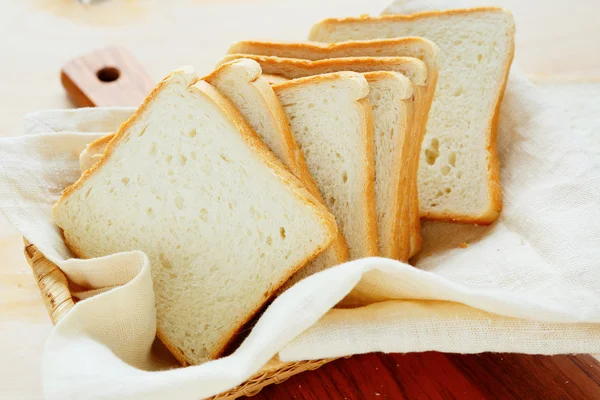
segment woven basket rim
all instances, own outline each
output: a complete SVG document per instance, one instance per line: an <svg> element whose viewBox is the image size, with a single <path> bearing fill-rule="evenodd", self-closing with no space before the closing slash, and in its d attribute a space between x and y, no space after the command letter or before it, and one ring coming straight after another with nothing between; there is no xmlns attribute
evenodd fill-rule
<svg viewBox="0 0 600 400"><path fill-rule="evenodd" d="M74 307L76 302L70 293L68 280L62 271L53 263L44 257L37 247L24 239L25 246L24 251L25 257L32 270L48 313L54 325ZM292 376L305 371L314 370L335 359L324 359L293 362L282 362L276 356L245 382L229 391L214 396L212 400L233 400L243 396L254 396L263 388L271 384L280 384Z"/></svg>

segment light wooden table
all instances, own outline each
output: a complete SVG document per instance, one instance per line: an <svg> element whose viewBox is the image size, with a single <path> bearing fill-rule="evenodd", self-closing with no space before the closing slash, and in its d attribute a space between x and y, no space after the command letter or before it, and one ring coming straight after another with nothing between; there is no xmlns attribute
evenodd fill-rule
<svg viewBox="0 0 600 400"><path fill-rule="evenodd" d="M220 0L109 0L92 7L83 7L74 0L0 0L0 136L9 136L22 134L22 114L42 109L71 107L58 80L61 65L70 58L104 46L119 44L131 50L154 79L158 80L174 67L190 63L201 71L208 71L225 52L231 41L245 39L302 40L311 24L325 17L359 15L365 13L378 14L387 4L389 0L306 0L302 1ZM528 74L586 78L600 77L600 3L596 0L556 0L551 2L539 0L505 0L495 2L512 10L517 22L517 63ZM0 399L42 399L42 392L40 379L43 345L51 326L30 271L23 257L21 237L0 217Z"/></svg>

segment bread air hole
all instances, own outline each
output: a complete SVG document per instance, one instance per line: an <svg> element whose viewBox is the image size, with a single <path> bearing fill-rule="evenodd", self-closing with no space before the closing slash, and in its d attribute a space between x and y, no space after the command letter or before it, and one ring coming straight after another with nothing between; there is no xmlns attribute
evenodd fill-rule
<svg viewBox="0 0 600 400"><path fill-rule="evenodd" d="M280 237L283 239L287 238L286 237L286 232L284 227L280 227L279 231L280 233Z"/></svg>
<svg viewBox="0 0 600 400"><path fill-rule="evenodd" d="M144 135L146 131L148 126L144 126L144 127L141 131L138 136L140 137Z"/></svg>
<svg viewBox="0 0 600 400"><path fill-rule="evenodd" d="M448 163L453 167L457 166L456 165L456 153L454 152L450 152L450 154L448 156Z"/></svg>
<svg viewBox="0 0 600 400"><path fill-rule="evenodd" d="M126 185L129 183L130 179L127 177L123 177L121 180L121 182L125 185Z"/></svg>
<svg viewBox="0 0 600 400"><path fill-rule="evenodd" d="M450 167L446 165L442 167L441 170L442 175L448 175L450 171Z"/></svg>
<svg viewBox="0 0 600 400"><path fill-rule="evenodd" d="M334 197L330 197L329 199L329 203L332 207L335 204L336 200Z"/></svg>
<svg viewBox="0 0 600 400"><path fill-rule="evenodd" d="M191 130L188 135L192 138L196 136L197 135L197 131L195 128Z"/></svg>
<svg viewBox="0 0 600 400"><path fill-rule="evenodd" d="M307 106L308 109L314 108L315 104L313 103L309 103Z"/></svg>
<svg viewBox="0 0 600 400"><path fill-rule="evenodd" d="M221 159L222 159L226 162L230 162L230 160L224 155L222 154L220 155Z"/></svg>
<svg viewBox="0 0 600 400"><path fill-rule="evenodd" d="M180 165L184 166L187 162L187 157L186 157L182 155L180 155L179 158Z"/></svg>
<svg viewBox="0 0 600 400"><path fill-rule="evenodd" d="M480 64L483 58L483 55L482 54L478 54L477 59Z"/></svg>
<svg viewBox="0 0 600 400"><path fill-rule="evenodd" d="M432 165L434 165L436 161L439 156L439 143L438 139L434 138L431 142L429 148L425 150L426 160L427 164Z"/></svg>
<svg viewBox="0 0 600 400"><path fill-rule="evenodd" d="M343 172L342 177L343 184L344 182L345 184L348 180L348 176L346 172Z"/></svg>

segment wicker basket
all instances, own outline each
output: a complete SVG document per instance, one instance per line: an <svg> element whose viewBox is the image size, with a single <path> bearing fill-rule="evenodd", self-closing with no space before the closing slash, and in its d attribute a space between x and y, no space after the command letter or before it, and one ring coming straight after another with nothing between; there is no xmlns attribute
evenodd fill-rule
<svg viewBox="0 0 600 400"><path fill-rule="evenodd" d="M76 301L71 296L67 279L60 269L54 264L45 258L43 254L32 244L25 241L25 256L32 269L48 313L54 325L71 310ZM252 396L256 394L264 387L271 384L278 384L295 375L304 371L316 369L334 359L328 359L287 363L282 362L275 357L257 373L241 385L229 391L212 398L216 400L232 400L244 396Z"/></svg>

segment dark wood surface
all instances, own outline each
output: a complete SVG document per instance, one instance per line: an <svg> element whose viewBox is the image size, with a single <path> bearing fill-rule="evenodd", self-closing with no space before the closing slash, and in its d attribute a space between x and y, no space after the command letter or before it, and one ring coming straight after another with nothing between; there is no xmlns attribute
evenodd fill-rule
<svg viewBox="0 0 600 400"><path fill-rule="evenodd" d="M427 399L541 399L545 400L562 399L600 399L600 363L591 355L565 356L541 356L487 353L478 355L460 355L429 352L405 354L375 354L359 355L329 363L315 371L308 371L292 377L280 385L270 385L252 398L259 400L283 400L287 399L310 400L345 399L349 400L370 399L414 400ZM124 49L108 48L71 60L63 69L61 78L67 92L77 106L110 106L139 105L154 85L139 63ZM119 69L119 79L104 83L98 76L98 71L106 67L113 67ZM105 78L111 78L111 70Z"/></svg>
<svg viewBox="0 0 600 400"><path fill-rule="evenodd" d="M345 399L349 400L372 399L412 400L431 399L538 399L542 400L565 399L581 400L590 399L600 399L600 363L590 355L541 356L531 355L486 353L477 355L463 355L428 352L426 353L392 354L378 353L354 356L350 358L337 360L314 371L308 371L292 377L282 384L268 386L251 399L262 400L283 400L287 399L310 400Z"/></svg>

